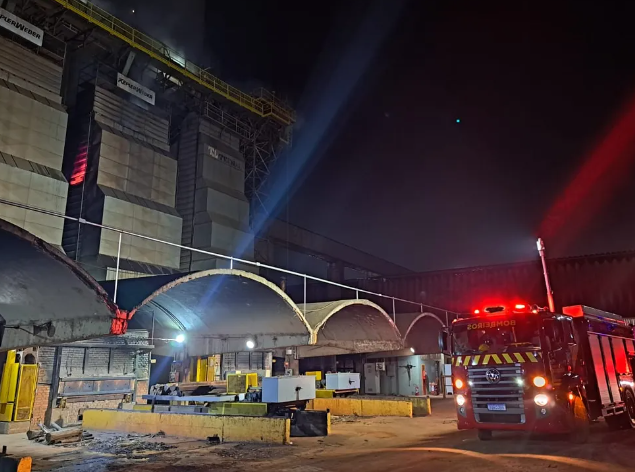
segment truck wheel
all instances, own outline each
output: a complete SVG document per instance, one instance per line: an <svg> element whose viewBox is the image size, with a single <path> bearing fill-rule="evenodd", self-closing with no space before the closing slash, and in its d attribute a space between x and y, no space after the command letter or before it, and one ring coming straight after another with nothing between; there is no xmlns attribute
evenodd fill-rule
<svg viewBox="0 0 635 472"><path fill-rule="evenodd" d="M625 407L626 413L622 416L625 416L624 421L626 427L631 428L635 428L635 396L631 390L625 389Z"/></svg>
<svg viewBox="0 0 635 472"><path fill-rule="evenodd" d="M570 426L571 430L570 437L571 441L578 444L586 443L588 440L590 428L588 413L582 398L575 396L571 408Z"/></svg>
<svg viewBox="0 0 635 472"><path fill-rule="evenodd" d="M493 435L491 430L480 430L479 428L478 433L478 438L483 441L487 441L492 439Z"/></svg>

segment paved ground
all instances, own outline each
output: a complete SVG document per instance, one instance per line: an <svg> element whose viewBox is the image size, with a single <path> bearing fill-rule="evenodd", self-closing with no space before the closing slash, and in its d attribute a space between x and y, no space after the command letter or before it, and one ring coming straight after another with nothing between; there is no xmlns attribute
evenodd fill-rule
<svg viewBox="0 0 635 472"><path fill-rule="evenodd" d="M229 472L250 470L284 472L324 472L379 471L482 472L494 470L532 472L555 469L559 472L577 471L614 472L632 470L635 446L635 431L609 433L603 424L594 425L590 443L577 446L560 437L530 437L520 434L500 434L491 442L480 442L473 432L457 432L452 401L433 401L433 416L426 418L335 418L333 433L330 437L296 439L291 446L256 446L240 444L208 445L203 442L163 438L122 438L111 455L103 445L116 439L111 435L100 435L98 443L102 452L89 451L87 447L67 448L26 444L24 439L10 438L8 452L23 453L29 450L34 457L34 470L64 472L96 472L109 471L142 472L200 472L214 470ZM137 450L137 441L163 442L175 448L162 451Z"/></svg>

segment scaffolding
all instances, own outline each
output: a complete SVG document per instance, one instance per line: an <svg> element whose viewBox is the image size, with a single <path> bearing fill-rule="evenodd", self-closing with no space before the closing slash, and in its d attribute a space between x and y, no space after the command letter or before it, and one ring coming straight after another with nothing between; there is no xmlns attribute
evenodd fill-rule
<svg viewBox="0 0 635 472"><path fill-rule="evenodd" d="M263 90L254 95L247 94L221 80L202 68L194 64L178 53L163 43L152 38L120 20L104 10L85 0L53 0L65 8L79 15L91 23L98 26L112 35L117 37L136 49L163 63L177 72L236 104L264 118L273 118L288 126L296 121L295 112L272 94Z"/></svg>

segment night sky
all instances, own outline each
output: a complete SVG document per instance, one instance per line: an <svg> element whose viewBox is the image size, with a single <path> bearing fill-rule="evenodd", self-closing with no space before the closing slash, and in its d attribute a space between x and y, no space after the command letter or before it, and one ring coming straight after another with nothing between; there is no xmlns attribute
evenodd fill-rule
<svg viewBox="0 0 635 472"><path fill-rule="evenodd" d="M300 116L287 168L282 168L275 186L282 197L281 216L299 225L418 271L535 259L535 237L545 237L550 256L564 256L635 249L635 190L633 175L635 155L635 2L583 1L413 1L402 4L397 0L317 2L236 0L229 2L179 1L181 16L165 14L170 1L141 1L133 19L152 34L179 47L216 71L222 78L247 90L262 85L293 101ZM358 77L349 93L342 94L338 84L345 78ZM288 175L295 191L291 196L283 186Z"/></svg>

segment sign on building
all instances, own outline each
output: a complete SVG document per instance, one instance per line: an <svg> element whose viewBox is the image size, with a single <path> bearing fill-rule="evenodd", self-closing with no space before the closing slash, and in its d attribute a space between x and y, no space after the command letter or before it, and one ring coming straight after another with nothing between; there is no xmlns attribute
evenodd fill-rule
<svg viewBox="0 0 635 472"><path fill-rule="evenodd" d="M38 28L14 15L6 10L0 8L0 26L29 41L38 46L42 46L44 33L42 29Z"/></svg>
<svg viewBox="0 0 635 472"><path fill-rule="evenodd" d="M122 89L148 103L155 106L155 92L148 88L127 77L120 73L117 73L117 87Z"/></svg>
<svg viewBox="0 0 635 472"><path fill-rule="evenodd" d="M226 155L221 153L215 148L209 145L207 147L208 154L214 158L233 168L237 170L244 171L244 164L239 160Z"/></svg>

